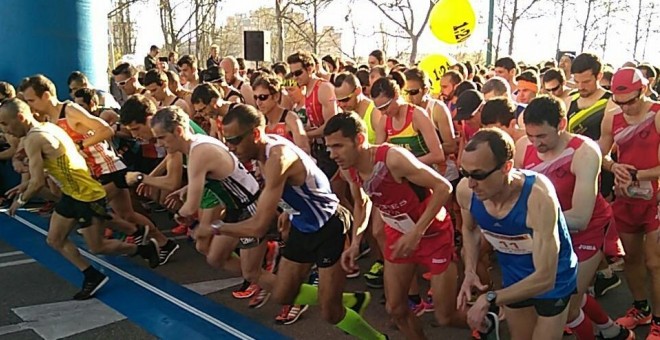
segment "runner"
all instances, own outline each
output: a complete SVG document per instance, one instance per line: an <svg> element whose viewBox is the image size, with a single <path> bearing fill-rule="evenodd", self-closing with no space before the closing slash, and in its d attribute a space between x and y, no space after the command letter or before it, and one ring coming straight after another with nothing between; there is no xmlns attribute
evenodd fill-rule
<svg viewBox="0 0 660 340"><path fill-rule="evenodd" d="M465 278L458 296L458 306L462 309L471 298L473 289L482 290L486 288L475 273L479 248L479 240L482 233L496 251L502 272L503 288L481 295L468 312L468 322L472 328L487 332L497 331L497 315L488 313L490 307L500 306L504 308L512 339L561 339L568 312L567 308L570 297L576 290L577 258L571 247L570 236L553 187L549 180L542 175L513 168L514 144L512 139L499 129L483 129L476 133L466 146L460 163L463 179L458 186L457 198L462 210L463 223L462 227L465 269Z"/></svg>
<svg viewBox="0 0 660 340"><path fill-rule="evenodd" d="M346 275L339 261L344 247L345 233L352 223L350 215L347 210L338 205L338 198L331 192L329 180L314 163L313 159L285 138L264 134L265 120L262 114L253 107L239 104L228 113L223 122L227 144L243 162L257 159L265 181L265 186L260 196L257 209L252 217L239 223L219 223L215 225L216 233L236 237L263 237L268 231L273 212L280 206L285 212L279 218L280 228L289 229L289 237L279 267L277 277L270 273L263 272L258 282L260 286L271 289L279 304L320 305L323 319L350 334L361 339L387 339L384 335L371 328L361 316L370 301L370 293L342 293ZM319 267L319 287L301 283L308 274L313 263Z"/></svg>
<svg viewBox="0 0 660 340"><path fill-rule="evenodd" d="M229 56L222 59L219 66L223 69L225 78L227 83L232 87L238 90L244 99L247 104L251 105L255 105L253 98L253 94L252 89L249 83L239 74L240 68L238 61L236 58Z"/></svg>
<svg viewBox="0 0 660 340"><path fill-rule="evenodd" d="M516 114L516 107L512 100L507 97L497 97L486 101L481 110L481 124L485 127L495 127L500 129L507 133L516 142L526 135L526 132L517 125L515 116Z"/></svg>
<svg viewBox="0 0 660 340"><path fill-rule="evenodd" d="M431 287L434 296L443 296L436 302L435 311L436 318L441 326L466 326L465 313L457 312L454 299L457 289L457 270L454 245L454 230L449 215L443 206L451 197L452 186L449 182L432 169L422 163L405 149L386 144L380 145L370 145L367 141L365 125L356 113L342 113L330 119L324 130L326 141L332 156L342 168L342 175L350 179L351 191L355 204L354 208L355 224L351 246L342 255L342 265L346 271L355 270L360 242L371 211L370 198L380 211L385 224L385 293L387 297L387 310L404 336L409 339L425 338L421 323L408 307L408 294L411 283L410 278L415 277L417 266L423 266L432 272Z"/></svg>
<svg viewBox="0 0 660 340"><path fill-rule="evenodd" d="M170 89L168 85L169 81L166 72L161 71L156 69L152 69L146 73L143 83L145 87L152 97L158 101L158 107L163 107L173 105L178 106L190 115L193 113L186 100L175 95Z"/></svg>
<svg viewBox="0 0 660 340"><path fill-rule="evenodd" d="M152 268L158 266L159 261L157 241L151 239L144 245L138 245L112 240L104 239L103 234L106 220L110 217L106 213L106 194L101 184L92 178L84 158L79 154L77 146L68 135L54 124L36 122L29 106L22 99L6 99L0 106L0 126L2 130L18 138L23 138L22 142L25 154L29 162L29 181L22 186L8 211L9 215L13 217L18 209L25 205L46 183L45 172L57 183L62 193L62 198L57 204L50 220L47 241L49 245L60 253L84 274L82 289L72 297L77 300L89 299L108 281L107 277L88 263L79 252L77 247L68 239L68 235L79 225L84 228L83 235L90 251L95 254L110 254L139 255L147 260Z"/></svg>
<svg viewBox="0 0 660 340"><path fill-rule="evenodd" d="M597 144L586 137L565 132L567 122L564 105L559 98L543 96L533 100L526 109L524 115L527 137L523 137L516 143L515 166L537 172L546 175L554 185L571 237L573 249L578 259L577 294L571 297L568 318L568 326L578 339L594 339L592 321L605 339L634 339L632 332L614 323L594 298L586 294L587 290L595 275L603 256L602 250L604 245L606 230L612 226L612 208L598 192L598 183L601 165L601 156Z"/></svg>
<svg viewBox="0 0 660 340"><path fill-rule="evenodd" d="M568 102L570 97L570 88L566 84L566 79L562 69L556 68L552 68L543 73L542 79L544 91L548 94L556 97L565 102Z"/></svg>
<svg viewBox="0 0 660 340"><path fill-rule="evenodd" d="M623 68L615 73L612 82L613 97L611 102L617 106L606 111L602 126L602 134L599 143L604 155L608 155L615 144L618 158L616 163L606 156L603 164L603 168L614 173L617 194L612 206L617 227L625 252L625 274L634 302L624 317L616 321L629 329L652 323L647 340L660 340L660 249L658 242L660 235L657 216L658 212L657 198L660 163L660 103L652 101L644 94L649 83L639 70L631 68ZM646 287L647 281L646 270L651 274L652 299L652 307L648 304Z"/></svg>
<svg viewBox="0 0 660 340"><path fill-rule="evenodd" d="M120 63L112 72L113 77L116 84L126 96L130 96L137 93L140 94L145 94L147 91L140 83L138 80L138 70L134 67L128 63Z"/></svg>

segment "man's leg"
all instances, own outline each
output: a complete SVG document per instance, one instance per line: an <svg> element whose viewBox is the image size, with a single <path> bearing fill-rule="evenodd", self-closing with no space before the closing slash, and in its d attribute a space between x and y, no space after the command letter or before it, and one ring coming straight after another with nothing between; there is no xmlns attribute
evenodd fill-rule
<svg viewBox="0 0 660 340"><path fill-rule="evenodd" d="M647 298L648 298L646 287L647 279L647 269L644 258L644 233L634 233L620 232L619 235L626 253L624 260L625 275L628 286L634 301L633 308L628 311L627 315L617 319L617 323L629 329L633 329L638 325L649 324L651 311Z"/></svg>
<svg viewBox="0 0 660 340"><path fill-rule="evenodd" d="M214 235L211 241L208 254L206 255L207 263L214 268L225 270L233 274L241 275L241 260L232 254L238 243L238 239L223 235ZM197 228L203 228L201 225Z"/></svg>
<svg viewBox="0 0 660 340"><path fill-rule="evenodd" d="M90 265L82 256L75 245L68 239L68 235L76 225L76 220L72 218L66 218L56 212L53 212L49 225L49 229L47 237L47 241L48 245L57 251L81 271L87 269Z"/></svg>
<svg viewBox="0 0 660 340"><path fill-rule="evenodd" d="M516 308L504 307L508 328L511 336L511 340L526 340L533 339L534 330L537 322L537 315L534 307ZM563 324L558 326L560 333L563 329Z"/></svg>
<svg viewBox="0 0 660 340"><path fill-rule="evenodd" d="M569 304L569 310L567 318L569 327L578 340L595 339L593 332L592 323L589 314L585 314L582 309L583 302L586 297L585 295L589 284L593 278L602 258L602 254L599 250L598 253L583 261L578 263L577 293L571 296Z"/></svg>
<svg viewBox="0 0 660 340"><path fill-rule="evenodd" d="M137 230L137 226L149 226L149 235L155 239L156 239L160 247L164 247L167 244L168 240L149 218L133 210L130 194L128 189L124 189L116 188L113 183L109 183L103 186L108 194L108 202L114 213L118 215L122 219L131 223L135 226L134 234ZM109 192L113 192L112 196Z"/></svg>
<svg viewBox="0 0 660 340"><path fill-rule="evenodd" d="M565 308L560 314L552 316L538 316L534 329L533 334L529 339L548 340L561 340L563 337L563 328L566 323L568 314L568 308ZM510 316L507 310L507 321Z"/></svg>
<svg viewBox="0 0 660 340"><path fill-rule="evenodd" d="M653 320L653 327L656 327L660 328L660 229L659 229L646 233L645 246L646 267L651 275L652 296Z"/></svg>
<svg viewBox="0 0 660 340"><path fill-rule="evenodd" d="M450 326L467 328L467 324L465 311L458 311L456 307L457 288L458 284L456 279L458 275L457 270L457 264L451 261L445 271L440 274L431 276L431 288L433 292L433 296L441 297L434 302L435 317L439 324L443 326Z"/></svg>
<svg viewBox="0 0 660 340"><path fill-rule="evenodd" d="M424 339L425 337L420 320L411 311L408 306L408 293L410 286L412 277L415 276L416 265L407 263L403 264L393 263L386 260L384 271L385 291L386 299L386 308L388 313L392 318L406 339Z"/></svg>

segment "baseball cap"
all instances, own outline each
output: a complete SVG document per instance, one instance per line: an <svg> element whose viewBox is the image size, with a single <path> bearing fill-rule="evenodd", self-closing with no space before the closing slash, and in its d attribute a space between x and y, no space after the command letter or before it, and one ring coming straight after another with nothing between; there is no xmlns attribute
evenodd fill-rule
<svg viewBox="0 0 660 340"><path fill-rule="evenodd" d="M613 75L611 83L611 90L613 94L620 95L630 93L636 91L641 90L643 86L648 85L648 81L643 75L640 70L630 67L625 67L620 69Z"/></svg>
<svg viewBox="0 0 660 340"><path fill-rule="evenodd" d="M204 82L214 83L213 82L225 83L225 73L223 69L216 66L212 66L205 71L204 72L203 78Z"/></svg>
<svg viewBox="0 0 660 340"><path fill-rule="evenodd" d="M458 120L458 121L470 119L475 113L479 107L484 101L483 95L479 92L475 90L467 90L460 94L455 105L456 109L456 114L453 120Z"/></svg>

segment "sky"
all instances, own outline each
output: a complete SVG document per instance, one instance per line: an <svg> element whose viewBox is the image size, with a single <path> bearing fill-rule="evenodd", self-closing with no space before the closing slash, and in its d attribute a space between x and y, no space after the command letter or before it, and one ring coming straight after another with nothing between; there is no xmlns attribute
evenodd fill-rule
<svg viewBox="0 0 660 340"><path fill-rule="evenodd" d="M532 11L541 14L539 18L520 21L517 28L513 55L514 59L534 63L554 57L556 47L559 18L559 10L550 4L550 0L542 0ZM357 39L357 54L367 56L369 52L377 48L380 37L374 37L371 33L375 31L381 22L392 25L372 4L365 0L356 0L351 7L359 30L363 35L353 37L350 24L345 22L349 0L334 0L321 14L319 21L322 26L334 26L342 31L342 48L349 51ZM439 53L452 56L461 51L469 52L483 50L487 40L488 0L469 0L476 13L478 22L475 31L465 44L457 45L446 44L436 39L426 26L418 44L420 54ZM611 63L616 67L631 59L635 28L633 20L637 12L637 1L627 0L620 1L632 7L627 11L621 11L610 16L611 23L608 35L608 49L604 60ZM139 33L136 45L136 54L140 56L147 53L152 44L160 45L164 42L158 16L158 10L152 0L146 4L136 6ZM560 46L561 50L579 51L582 33L575 18L582 20L586 17L586 6L582 0L570 1L579 3L568 8L565 13L570 13L570 18L565 18L562 40ZM245 13L260 7L275 5L273 0L223 0L218 11L218 25L222 24L227 17L240 13ZM650 43L644 59L660 65L660 51L655 44ZM390 38L388 55L396 50L409 50L409 45L406 41ZM508 32L504 28L500 56L507 55L508 39ZM599 9L589 17L593 20L605 20ZM500 13L502 0L495 0L496 16ZM426 0L411 0L414 6L417 2L425 10ZM660 40L660 33L655 33L649 38L650 42ZM586 50L602 56L602 50L598 49ZM518 0L521 5L526 5L531 0ZM497 20L493 37L497 40ZM640 59L643 41L637 51ZM187 9L185 5L179 8L184 13ZM660 12L660 6L656 6L656 11Z"/></svg>

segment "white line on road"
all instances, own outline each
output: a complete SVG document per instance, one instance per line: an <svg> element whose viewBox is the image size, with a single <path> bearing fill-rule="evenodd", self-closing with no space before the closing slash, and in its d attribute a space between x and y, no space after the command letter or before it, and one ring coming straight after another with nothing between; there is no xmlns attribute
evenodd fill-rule
<svg viewBox="0 0 660 340"><path fill-rule="evenodd" d="M21 251L11 251L13 252L0 253L0 258L5 257L7 257L21 255L24 253Z"/></svg>
<svg viewBox="0 0 660 340"><path fill-rule="evenodd" d="M16 266L33 263L37 262L33 259L23 259L25 260L20 260L8 262L0 263L0 268Z"/></svg>

